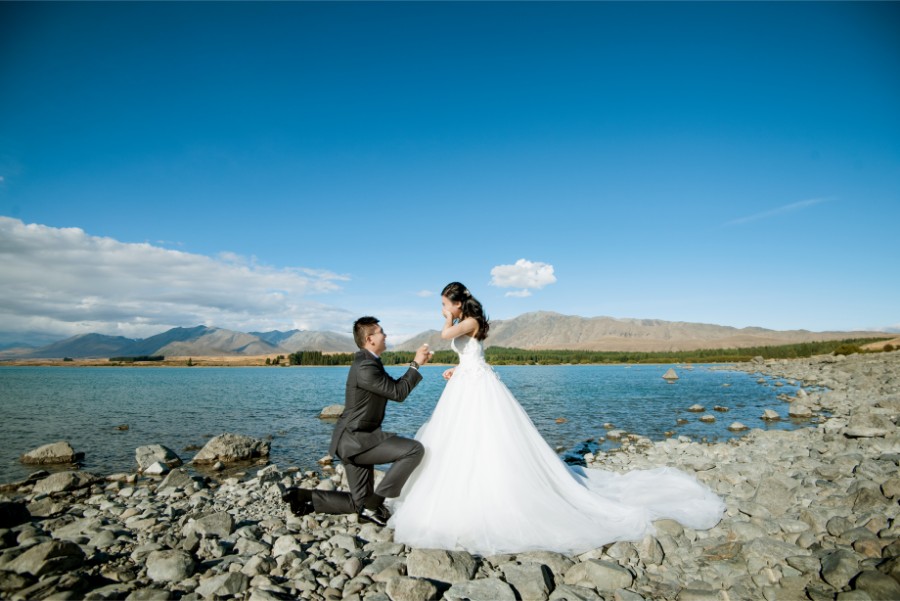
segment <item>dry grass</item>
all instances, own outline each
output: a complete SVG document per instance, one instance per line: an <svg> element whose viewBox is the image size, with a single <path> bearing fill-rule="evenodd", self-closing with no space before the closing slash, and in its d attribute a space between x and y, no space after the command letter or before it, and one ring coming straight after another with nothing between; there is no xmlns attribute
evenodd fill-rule
<svg viewBox="0 0 900 601"><path fill-rule="evenodd" d="M111 362L106 358L64 360L59 358L45 359L20 359L4 361L2 365L23 366L66 366L75 367L98 366L159 367L187 367L189 359L193 365L198 367L211 366L226 366L230 367L249 366L264 366L267 358L273 361L277 355L261 355L259 356L201 356L197 357L179 356L171 356L162 361L155 361L128 363Z"/></svg>
<svg viewBox="0 0 900 601"><path fill-rule="evenodd" d="M889 344L895 348L900 348L900 336L891 340L889 340L871 343L864 345L861 348L864 350L872 350L879 351L883 350L885 346Z"/></svg>

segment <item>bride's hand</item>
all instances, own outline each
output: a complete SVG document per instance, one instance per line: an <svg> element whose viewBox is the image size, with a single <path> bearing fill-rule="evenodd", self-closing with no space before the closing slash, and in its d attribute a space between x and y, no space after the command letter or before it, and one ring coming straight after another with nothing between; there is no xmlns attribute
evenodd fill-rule
<svg viewBox="0 0 900 601"><path fill-rule="evenodd" d="M455 368L451 368L443 372L443 377L445 380L449 380L453 375L454 371Z"/></svg>

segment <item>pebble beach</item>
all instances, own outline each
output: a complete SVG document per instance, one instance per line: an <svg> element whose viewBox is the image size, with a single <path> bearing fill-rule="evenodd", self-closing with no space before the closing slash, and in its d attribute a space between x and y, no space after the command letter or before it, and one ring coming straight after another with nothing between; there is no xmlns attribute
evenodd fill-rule
<svg viewBox="0 0 900 601"><path fill-rule="evenodd" d="M694 531L668 519L657 521L655 534L638 541L613 543L575 557L541 551L481 558L461 551L409 548L393 541L392 530L358 522L356 516L291 515L279 497L289 486L344 488L342 466L307 472L288 466L258 464L225 476L194 475L177 467L101 477L82 471L35 472L29 479L0 486L0 599L308 599L317 601L536 600L602 601L676 600L839 600L900 599L900 474L900 430L900 352L741 363L728 368L795 380L815 392L801 391L770 409L779 416L812 416L809 426L791 431L751 429L745 436L718 443L703 443L680 437L653 443L645 439L625 443L616 451L587 456L588 466L617 471L669 466L691 473L723 497L728 508L721 522L710 530Z"/></svg>

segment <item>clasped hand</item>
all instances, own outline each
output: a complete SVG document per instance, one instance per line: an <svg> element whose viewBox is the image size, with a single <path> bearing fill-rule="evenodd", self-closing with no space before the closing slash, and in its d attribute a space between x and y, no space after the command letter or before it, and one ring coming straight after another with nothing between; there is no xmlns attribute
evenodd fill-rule
<svg viewBox="0 0 900 601"><path fill-rule="evenodd" d="M416 351L415 360L419 365L423 365L427 363L433 356L433 352L429 350L428 345L424 344Z"/></svg>

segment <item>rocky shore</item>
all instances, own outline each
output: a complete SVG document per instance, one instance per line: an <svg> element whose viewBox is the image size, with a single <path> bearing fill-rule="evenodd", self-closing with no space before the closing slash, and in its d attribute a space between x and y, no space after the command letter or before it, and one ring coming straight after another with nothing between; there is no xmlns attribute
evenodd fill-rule
<svg viewBox="0 0 900 601"><path fill-rule="evenodd" d="M695 531L668 520L656 521L656 534L639 541L614 543L574 558L544 551L481 558L462 552L408 548L392 541L392 530L358 522L355 516L291 515L279 497L291 485L331 488L344 486L342 467L314 472L270 465L227 478L193 476L177 467L163 476L124 474L102 478L81 471L36 474L29 480L4 487L0 497L0 599L296 599L360 601L491 600L699 600L778 599L843 600L900 599L900 506L900 436L895 422L900 414L900 352L747 364L734 368L800 381L804 387L825 387L827 391L804 392L771 410L786 417L792 411L812 415L809 427L793 431L752 430L744 437L717 444L701 444L682 437L655 443L625 441L619 451L588 458L590 466L621 471L669 465L694 474L726 499L727 513L719 525L707 531Z"/></svg>

